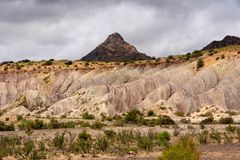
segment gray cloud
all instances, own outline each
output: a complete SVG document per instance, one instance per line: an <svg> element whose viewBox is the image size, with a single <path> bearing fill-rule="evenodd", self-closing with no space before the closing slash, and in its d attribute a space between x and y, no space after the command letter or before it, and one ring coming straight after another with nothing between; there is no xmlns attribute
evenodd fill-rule
<svg viewBox="0 0 240 160"><path fill-rule="evenodd" d="M239 35L238 29L240 26L240 4L238 0L203 0L199 1L185 0L151 0L147 1L143 0L103 0L99 1L93 0L0 0L0 61L11 60L31 59L35 60L52 58L59 59L79 59L93 49L109 35L113 32L118 32L129 42L136 46L140 51L156 57L172 54L184 53L201 48L209 42L215 39L220 39L227 35Z"/></svg>

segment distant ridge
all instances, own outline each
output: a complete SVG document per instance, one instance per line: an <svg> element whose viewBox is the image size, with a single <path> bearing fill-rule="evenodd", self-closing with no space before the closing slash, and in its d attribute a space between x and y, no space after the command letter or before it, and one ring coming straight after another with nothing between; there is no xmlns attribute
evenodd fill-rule
<svg viewBox="0 0 240 160"><path fill-rule="evenodd" d="M225 36L222 40L218 41L213 41L203 48L202 50L207 50L211 49L220 48L232 45L240 45L240 38L236 36L232 36L229 35Z"/></svg>
<svg viewBox="0 0 240 160"><path fill-rule="evenodd" d="M114 33L110 35L109 35L107 39L93 50L88 54L81 59L81 60L88 61L107 61L105 62L114 61L120 61L139 60L143 60L150 59L152 58L148 56L143 53L138 52L136 48L130 44L125 41L124 40L122 36L118 33Z"/></svg>

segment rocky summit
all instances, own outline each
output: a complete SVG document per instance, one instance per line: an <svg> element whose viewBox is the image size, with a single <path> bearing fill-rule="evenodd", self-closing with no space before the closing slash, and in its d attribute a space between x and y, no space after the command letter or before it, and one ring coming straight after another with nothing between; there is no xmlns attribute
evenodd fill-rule
<svg viewBox="0 0 240 160"><path fill-rule="evenodd" d="M138 52L136 48L125 41L119 33L114 33L110 35L109 35L107 39L101 44L98 46L92 51L81 59L81 60L88 61L103 61L107 62L112 61L124 61L139 60L143 60L150 59L152 58L142 53Z"/></svg>
<svg viewBox="0 0 240 160"><path fill-rule="evenodd" d="M227 35L228 36L225 36L222 40L218 41L213 41L203 48L202 50L208 50L218 48L220 48L232 45L240 45L240 39L239 37Z"/></svg>

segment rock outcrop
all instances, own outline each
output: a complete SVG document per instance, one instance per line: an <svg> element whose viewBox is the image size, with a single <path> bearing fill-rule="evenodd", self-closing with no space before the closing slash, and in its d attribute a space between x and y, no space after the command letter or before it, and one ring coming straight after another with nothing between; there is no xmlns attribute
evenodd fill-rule
<svg viewBox="0 0 240 160"><path fill-rule="evenodd" d="M103 43L98 46L92 51L81 59L81 60L88 61L107 61L105 62L114 61L122 61L139 60L143 60L150 59L152 58L142 53L138 52L136 48L125 41L119 33L114 33L108 36L108 37Z"/></svg>

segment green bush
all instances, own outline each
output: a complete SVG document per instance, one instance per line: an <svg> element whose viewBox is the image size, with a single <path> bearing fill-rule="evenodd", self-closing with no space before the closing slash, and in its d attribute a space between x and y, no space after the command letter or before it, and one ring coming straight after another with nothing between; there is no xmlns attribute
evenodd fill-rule
<svg viewBox="0 0 240 160"><path fill-rule="evenodd" d="M104 152L108 149L110 144L107 138L103 136L104 137L97 138L95 145L96 145L96 149L100 151Z"/></svg>
<svg viewBox="0 0 240 160"><path fill-rule="evenodd" d="M224 129L227 131L232 133L236 133L235 132L237 129L237 127L235 126L229 125Z"/></svg>
<svg viewBox="0 0 240 160"><path fill-rule="evenodd" d="M101 122L95 121L97 122L92 123L91 126L92 129L102 129L102 127L103 127L107 124L105 124Z"/></svg>
<svg viewBox="0 0 240 160"><path fill-rule="evenodd" d="M45 62L45 65L52 65L53 63L53 61L49 60Z"/></svg>
<svg viewBox="0 0 240 160"><path fill-rule="evenodd" d="M156 115L153 110L149 110L147 113L147 116L155 116Z"/></svg>
<svg viewBox="0 0 240 160"><path fill-rule="evenodd" d="M208 144L209 138L209 134L207 130L205 130L199 133L198 134L198 142L201 144Z"/></svg>
<svg viewBox="0 0 240 160"><path fill-rule="evenodd" d="M164 116L160 116L158 120L158 123L161 125L175 125L175 123L169 116L165 115L162 115Z"/></svg>
<svg viewBox="0 0 240 160"><path fill-rule="evenodd" d="M105 130L104 133L107 138L113 139L116 135L116 133L112 130Z"/></svg>
<svg viewBox="0 0 240 160"><path fill-rule="evenodd" d="M72 61L69 61L65 62L65 65L72 65L74 63Z"/></svg>
<svg viewBox="0 0 240 160"><path fill-rule="evenodd" d="M22 119L19 124L18 127L22 130L30 131L33 130L46 129L47 127L47 125L42 121L44 120L35 119L34 121L32 120Z"/></svg>
<svg viewBox="0 0 240 160"><path fill-rule="evenodd" d="M165 150L163 152L162 157L160 157L160 160L199 160L199 154L196 148L196 146L193 139L190 135L185 135L179 139L177 143L171 146Z"/></svg>
<svg viewBox="0 0 240 160"><path fill-rule="evenodd" d="M135 124L139 123L139 120L142 119L142 115L140 111L136 109L134 109L128 112L127 113L123 120L125 123L130 123Z"/></svg>
<svg viewBox="0 0 240 160"><path fill-rule="evenodd" d="M212 124L214 122L214 118L211 116L212 117L208 117L204 119L199 123L201 124Z"/></svg>
<svg viewBox="0 0 240 160"><path fill-rule="evenodd" d="M0 121L0 131L14 131L15 129L14 125L12 124L8 124L10 125L3 123L5 122Z"/></svg>
<svg viewBox="0 0 240 160"><path fill-rule="evenodd" d="M82 115L82 119L95 119L95 116L91 114L87 113L89 112L84 112Z"/></svg>
<svg viewBox="0 0 240 160"><path fill-rule="evenodd" d="M194 51L193 53L192 51L191 58L196 58L202 56L204 54L200 51Z"/></svg>
<svg viewBox="0 0 240 160"><path fill-rule="evenodd" d="M240 128L238 126L236 130L236 131L238 142L240 142Z"/></svg>
<svg viewBox="0 0 240 160"><path fill-rule="evenodd" d="M53 139L53 143L54 147L58 148L59 149L63 149L65 140L65 132L61 133L56 133L54 138Z"/></svg>
<svg viewBox="0 0 240 160"><path fill-rule="evenodd" d="M90 134L89 134L85 131L81 131L83 132L79 133L77 141L75 143L74 147L75 151L77 151L83 153L90 153L91 147L92 149L93 142Z"/></svg>
<svg viewBox="0 0 240 160"><path fill-rule="evenodd" d="M209 132L209 137L214 140L217 141L218 144L222 143L221 142L221 136L220 132L212 128L210 134Z"/></svg>
<svg viewBox="0 0 240 160"><path fill-rule="evenodd" d="M233 135L231 132L225 132L223 133L224 137L224 143L228 143L226 144L230 143L233 143L234 136Z"/></svg>
<svg viewBox="0 0 240 160"><path fill-rule="evenodd" d="M181 117L184 117L185 115L185 113L183 112L178 111L174 114Z"/></svg>
<svg viewBox="0 0 240 160"><path fill-rule="evenodd" d="M153 145L153 140L151 139L147 136L141 136L137 138L137 144L139 148L147 151L152 151L153 147L154 143Z"/></svg>
<svg viewBox="0 0 240 160"><path fill-rule="evenodd" d="M232 117L227 117L223 118L224 117L220 118L219 123L222 124L234 124L234 121Z"/></svg>
<svg viewBox="0 0 240 160"><path fill-rule="evenodd" d="M202 59L198 59L197 62L197 69L198 69L204 66L204 61Z"/></svg>
<svg viewBox="0 0 240 160"><path fill-rule="evenodd" d="M170 132L164 131L161 132L156 135L156 138L157 144L162 146L167 147L169 146L170 134L168 133Z"/></svg>

